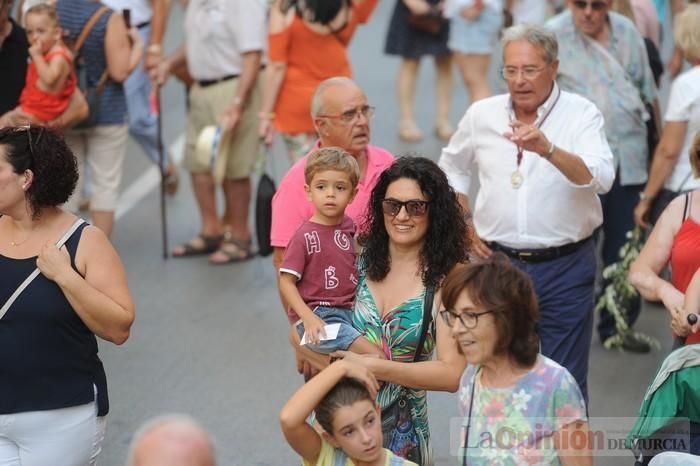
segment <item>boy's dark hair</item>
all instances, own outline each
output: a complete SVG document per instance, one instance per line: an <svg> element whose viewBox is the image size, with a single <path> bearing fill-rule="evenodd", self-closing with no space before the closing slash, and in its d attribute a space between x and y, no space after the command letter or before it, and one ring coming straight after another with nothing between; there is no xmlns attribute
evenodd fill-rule
<svg viewBox="0 0 700 466"><path fill-rule="evenodd" d="M344 377L326 394L315 409L316 419L326 432L333 435L333 421L335 412L340 408L346 406L350 406L359 401L365 401L374 402L366 386L362 383L354 378Z"/></svg>
<svg viewBox="0 0 700 466"><path fill-rule="evenodd" d="M342 172L348 175L353 189L358 185L360 175L359 166L354 157L342 149L337 147L327 147L318 149L311 153L307 159L304 171L305 183L310 185L314 176L319 172L330 170Z"/></svg>

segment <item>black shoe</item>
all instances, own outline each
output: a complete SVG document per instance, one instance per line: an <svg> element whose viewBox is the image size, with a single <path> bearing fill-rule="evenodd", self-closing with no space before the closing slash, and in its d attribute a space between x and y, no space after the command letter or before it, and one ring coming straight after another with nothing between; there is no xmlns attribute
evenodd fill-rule
<svg viewBox="0 0 700 466"><path fill-rule="evenodd" d="M616 348L621 349L628 352L642 354L650 352L651 348L650 344L636 336L634 334L628 333L623 336L621 341L611 345L611 349ZM610 339L617 338L617 335L614 335L605 340L606 342ZM603 345L606 347L609 345Z"/></svg>

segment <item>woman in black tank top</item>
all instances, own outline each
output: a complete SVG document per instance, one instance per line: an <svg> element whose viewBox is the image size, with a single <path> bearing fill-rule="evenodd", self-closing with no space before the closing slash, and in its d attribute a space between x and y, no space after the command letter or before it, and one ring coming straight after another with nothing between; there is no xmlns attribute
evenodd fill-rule
<svg viewBox="0 0 700 466"><path fill-rule="evenodd" d="M108 411L107 386L95 336L120 345L127 340L134 317L134 306L128 288L123 265L107 237L97 228L76 222L76 217L60 208L72 194L78 177L75 157L58 134L42 127L0 128L0 290L0 404L0 438L17 448L10 456L21 463L43 464L41 458L60 458L61 465L72 466L94 464L104 430L104 417ZM27 442L14 440L19 428L32 434ZM8 461L2 448L0 463ZM66 244L57 248L59 240Z"/></svg>

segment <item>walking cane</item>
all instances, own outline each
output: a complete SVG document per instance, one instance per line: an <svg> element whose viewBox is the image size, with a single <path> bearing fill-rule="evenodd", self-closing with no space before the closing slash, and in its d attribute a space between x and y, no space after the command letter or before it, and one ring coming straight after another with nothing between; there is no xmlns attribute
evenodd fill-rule
<svg viewBox="0 0 700 466"><path fill-rule="evenodd" d="M165 174L166 167L164 167L164 152L162 128L161 95L161 85L156 85L155 95L157 118L157 133L158 155L158 163L160 174L160 200L161 222L162 244L163 248L162 252L164 261L168 259L168 247L167 224L166 199Z"/></svg>

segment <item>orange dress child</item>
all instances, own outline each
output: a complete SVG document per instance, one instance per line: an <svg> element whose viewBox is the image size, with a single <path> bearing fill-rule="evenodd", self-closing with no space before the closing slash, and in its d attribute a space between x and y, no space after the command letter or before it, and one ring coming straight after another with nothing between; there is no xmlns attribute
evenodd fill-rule
<svg viewBox="0 0 700 466"><path fill-rule="evenodd" d="M317 86L326 79L337 76L351 77L352 73L347 53L347 48L358 25L367 21L379 0L365 0L358 4L353 4L351 18L345 27L336 33L320 34L308 28L297 14L290 25L282 31L268 36L269 53L269 61L284 62L288 66L274 108L275 115L274 126L277 131L289 134L310 133L315 131L310 114L310 100Z"/></svg>
<svg viewBox="0 0 700 466"><path fill-rule="evenodd" d="M25 87L21 93L19 102L21 111L31 115L44 122L52 121L65 111L68 106L70 98L76 87L77 83L74 71L71 69L69 76L64 84L62 89L57 93L51 93L44 91L39 88L39 75L35 65L32 61L27 68ZM43 56L44 60L48 63L54 57L59 55L64 57L71 68L73 67L73 60L69 52L64 48L50 51Z"/></svg>

